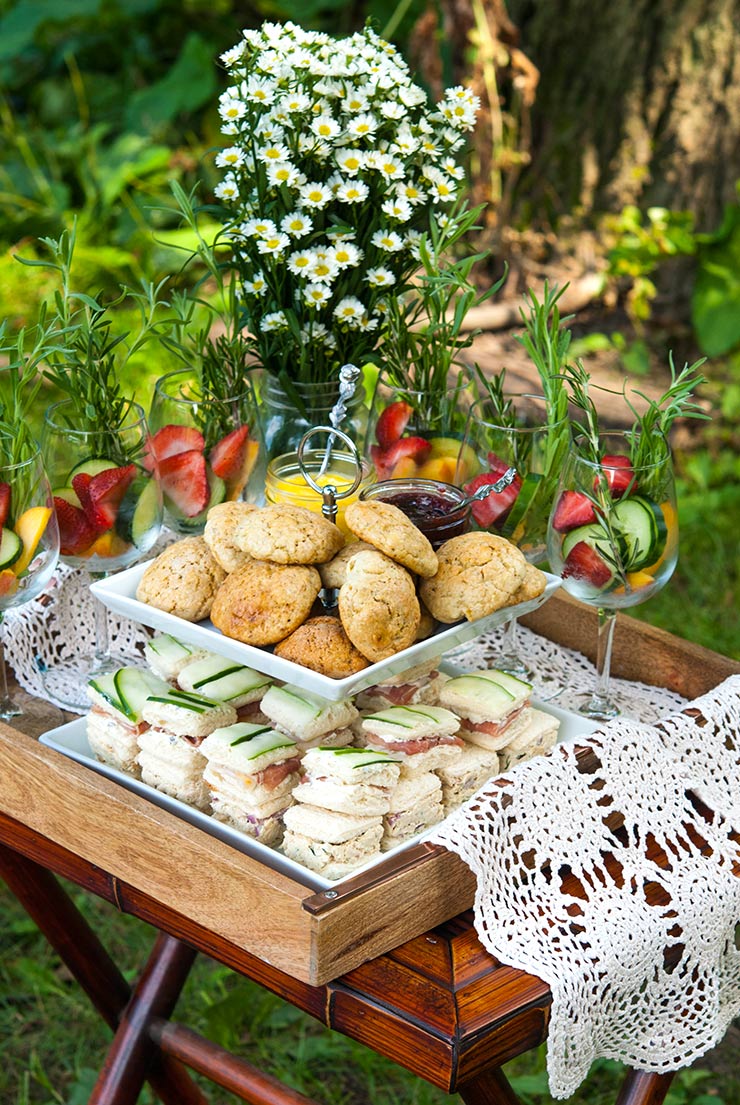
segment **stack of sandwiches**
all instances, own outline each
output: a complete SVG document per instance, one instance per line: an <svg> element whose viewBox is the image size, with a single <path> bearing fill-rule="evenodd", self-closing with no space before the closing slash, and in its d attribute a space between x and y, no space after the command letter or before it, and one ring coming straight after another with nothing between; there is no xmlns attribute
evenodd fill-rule
<svg viewBox="0 0 740 1105"><path fill-rule="evenodd" d="M399 756L406 772L432 771L457 759L465 743L455 734L460 727L459 718L449 710L438 706L424 705L396 706L363 716L361 724L361 739L366 747Z"/></svg>
<svg viewBox="0 0 740 1105"><path fill-rule="evenodd" d="M144 720L142 712L144 704L151 694L166 694L170 685L157 675L131 667L124 667L113 673L107 673L91 680L88 685L88 695L92 704L87 719L87 736L90 747L98 759L136 778L142 777L138 760L140 734L148 728L148 722Z"/></svg>
<svg viewBox="0 0 740 1105"><path fill-rule="evenodd" d="M283 833L282 815L293 801L292 792L300 777L300 760L295 743L292 739L270 727L251 723L240 722L214 730L200 744L199 751L206 761L203 777L209 790L213 816L233 826L270 847L279 844Z"/></svg>
<svg viewBox="0 0 740 1105"><path fill-rule="evenodd" d="M397 676L370 687L358 694L355 699L356 706L362 712L373 712L394 706L438 703L439 689L446 679L438 670L439 657L408 670Z"/></svg>
<svg viewBox="0 0 740 1105"><path fill-rule="evenodd" d="M168 687L166 693L149 696L143 704L142 715L149 727L139 737L139 750L138 761L144 782L181 801L203 810L210 810L210 796L208 787L203 777L206 761L200 750L203 740L216 729L234 724L237 720L236 709L228 703L220 703L200 695Z"/></svg>
<svg viewBox="0 0 740 1105"><path fill-rule="evenodd" d="M489 751L468 743L461 751L458 759L435 770L435 774L440 781L442 789L443 817L447 816L466 801L490 779L495 778L502 769L500 765L500 755L494 751Z"/></svg>
<svg viewBox="0 0 740 1105"><path fill-rule="evenodd" d="M310 692L287 686L271 686L261 701L261 711L278 730L287 734L295 740L301 754L318 745L329 747L345 747L352 743L354 736L352 726L359 716L358 711L349 699L332 702Z"/></svg>
<svg viewBox="0 0 740 1105"><path fill-rule="evenodd" d="M261 699L273 682L270 678L238 663L213 655L207 655L188 664L181 670L177 678L178 685L183 690L200 694L219 702L227 702L235 708L239 720L264 724L267 720L260 708Z"/></svg>
<svg viewBox="0 0 740 1105"><path fill-rule="evenodd" d="M339 748L318 747L307 751L303 760L303 780L292 792L297 802L284 813L285 833L282 849L287 856L329 879L340 878L378 854L384 830L383 818L391 809L392 796L398 782L400 766L396 759L385 753L347 747Z"/></svg>

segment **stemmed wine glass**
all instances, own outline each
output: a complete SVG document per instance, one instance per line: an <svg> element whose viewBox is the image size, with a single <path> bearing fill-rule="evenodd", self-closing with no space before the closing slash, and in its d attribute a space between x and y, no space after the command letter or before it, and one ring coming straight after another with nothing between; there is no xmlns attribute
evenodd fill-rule
<svg viewBox="0 0 740 1105"><path fill-rule="evenodd" d="M59 533L50 489L39 450L18 463L0 465L0 627L3 623L5 611L28 602L42 592L52 576L59 553ZM5 663L4 646L0 638L0 719L7 720L20 715L22 711L9 694Z"/></svg>
<svg viewBox="0 0 740 1105"><path fill-rule="evenodd" d="M665 441L657 458L653 456L650 463L632 463L631 456L636 456L637 435L616 433L598 435L598 458L584 453L584 441L577 441L562 470L548 528L548 549L552 569L560 574L566 591L598 610L597 688L579 709L586 717L602 721L618 716L619 709L609 694L610 666L616 611L644 602L664 586L674 571L678 553L678 527L674 476L670 449Z"/></svg>
<svg viewBox="0 0 740 1105"><path fill-rule="evenodd" d="M509 396L503 412L487 399L478 400L470 409L460 459L470 466L471 454L475 456L476 473L471 480L458 471L459 480L469 494L488 483L494 484L510 468L516 469L516 477L502 492L492 494L472 505L472 520L477 528L505 537L519 548L530 563L539 564L547 557L546 543L548 519L557 483L558 473L567 449L569 438L568 419L548 423L544 396L520 394ZM513 617L507 621L503 634L501 654L496 658L496 666L509 674L532 683L539 697L552 697L562 689L531 670L517 650L517 619Z"/></svg>
<svg viewBox="0 0 740 1105"><path fill-rule="evenodd" d="M85 569L92 579L101 579L134 563L152 548L161 530L163 511L158 469L149 445L149 434L145 413L139 405L131 402L124 420L118 428L79 429L75 424L75 407L69 399L51 406L45 413L42 445L59 525L61 559L71 567ZM75 709L87 708L85 687L90 677L121 665L111 656L106 608L95 600L95 643L93 655L51 668L43 674L46 690L54 700Z"/></svg>
<svg viewBox="0 0 740 1105"><path fill-rule="evenodd" d="M157 460L163 493L167 525L179 534L192 535L201 533L204 529L208 510L219 503L242 498L251 476L258 477L255 466L264 453L261 444L252 385L245 380L238 394L222 398L205 394L199 374L192 368L181 368L160 377L155 385L149 420L152 435L151 448ZM260 472L264 479L264 464Z"/></svg>

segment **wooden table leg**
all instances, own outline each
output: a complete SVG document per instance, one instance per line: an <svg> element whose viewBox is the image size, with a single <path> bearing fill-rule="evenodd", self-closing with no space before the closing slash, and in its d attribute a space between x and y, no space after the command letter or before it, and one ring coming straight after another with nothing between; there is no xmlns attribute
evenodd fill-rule
<svg viewBox="0 0 740 1105"><path fill-rule="evenodd" d="M621 1089L615 1105L662 1105L675 1075L671 1072L663 1074L634 1071L630 1070L627 1075Z"/></svg>
<svg viewBox="0 0 740 1105"><path fill-rule="evenodd" d="M469 1082L457 1086L457 1091L465 1105L521 1105L520 1100L514 1092L502 1070L497 1067L489 1070Z"/></svg>
<svg viewBox="0 0 740 1105"><path fill-rule="evenodd" d="M109 1026L114 1030L131 995L130 987L98 938L53 875L44 868L9 848L0 844L0 875ZM148 1076L150 1083L164 1105L207 1105L207 1101L183 1067L164 1055Z"/></svg>

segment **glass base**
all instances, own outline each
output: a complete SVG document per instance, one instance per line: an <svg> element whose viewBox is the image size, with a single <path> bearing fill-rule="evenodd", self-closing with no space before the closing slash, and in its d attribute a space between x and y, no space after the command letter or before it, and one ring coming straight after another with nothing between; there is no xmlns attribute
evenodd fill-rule
<svg viewBox="0 0 740 1105"><path fill-rule="evenodd" d="M620 709L613 701L594 695L589 695L587 699L578 708L578 712L591 720L607 722L620 715Z"/></svg>
<svg viewBox="0 0 740 1105"><path fill-rule="evenodd" d="M91 703L87 693L87 685L90 679L108 672L114 671L123 666L131 666L132 658L118 654L112 654L99 663L93 656L80 657L74 661L56 665L46 670L42 675L45 694L50 701L61 708L83 713L89 711Z"/></svg>
<svg viewBox="0 0 740 1105"><path fill-rule="evenodd" d="M8 721L14 718L21 716L23 712L20 706L12 699L9 697L0 702L0 720L4 721Z"/></svg>
<svg viewBox="0 0 740 1105"><path fill-rule="evenodd" d="M518 655L509 653L496 658L495 667L500 671L531 684L533 696L542 701L550 701L558 697L564 691L564 684L554 677L539 674L528 666Z"/></svg>

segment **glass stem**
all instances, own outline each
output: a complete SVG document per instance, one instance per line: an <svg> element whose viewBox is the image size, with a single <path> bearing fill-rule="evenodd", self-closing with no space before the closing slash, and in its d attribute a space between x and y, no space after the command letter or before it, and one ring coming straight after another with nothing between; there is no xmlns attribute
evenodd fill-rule
<svg viewBox="0 0 740 1105"><path fill-rule="evenodd" d="M106 667L110 659L110 647L109 634L108 611L103 603L95 598L94 602L95 616L95 648L93 670L100 670ZM90 573L92 579L95 581L106 578L106 573Z"/></svg>
<svg viewBox="0 0 740 1105"><path fill-rule="evenodd" d="M533 676L524 660L519 655L517 649L517 640L518 626L516 618L511 618L505 625L501 642L501 653L495 662L498 669L520 679L531 681Z"/></svg>
<svg viewBox="0 0 740 1105"><path fill-rule="evenodd" d="M614 716L618 711L609 698L610 674L613 640L616 621L616 611L598 608L598 619L597 662L598 685L592 696L589 706L589 711L592 716L600 715L605 718Z"/></svg>
<svg viewBox="0 0 740 1105"><path fill-rule="evenodd" d="M0 719L7 720L20 714L21 710L10 695L8 685L4 643L2 630L4 618L3 612L0 610Z"/></svg>

